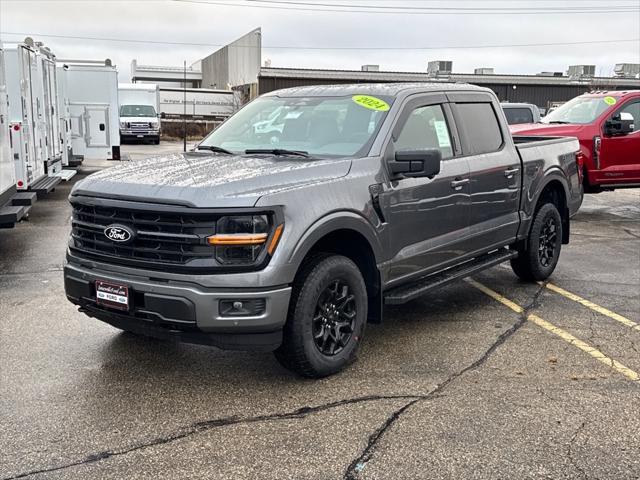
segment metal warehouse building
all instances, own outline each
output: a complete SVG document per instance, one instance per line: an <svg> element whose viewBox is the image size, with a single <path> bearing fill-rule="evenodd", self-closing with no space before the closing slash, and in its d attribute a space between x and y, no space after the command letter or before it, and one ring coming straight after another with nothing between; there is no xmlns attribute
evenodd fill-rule
<svg viewBox="0 0 640 480"><path fill-rule="evenodd" d="M640 80L629 78L603 77L590 77L577 79L566 76L528 75L470 74L433 75L417 72L394 72L372 71L299 69L295 68L272 68L262 67L258 76L258 93L261 94L280 89L298 86L357 83L396 82L464 82L490 88L495 92L501 101L532 103L546 109L554 104L567 101L583 93L594 90L619 90L640 89Z"/></svg>

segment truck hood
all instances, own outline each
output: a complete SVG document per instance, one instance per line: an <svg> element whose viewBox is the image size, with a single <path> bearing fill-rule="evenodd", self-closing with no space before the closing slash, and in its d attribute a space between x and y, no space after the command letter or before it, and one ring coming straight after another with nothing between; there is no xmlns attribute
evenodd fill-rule
<svg viewBox="0 0 640 480"><path fill-rule="evenodd" d="M223 155L205 152L185 152L153 157L138 161L126 162L93 174L76 184L71 194L139 201L185 205L202 208L233 207L252 207L264 195L300 188L306 185L324 182L346 176L352 163L350 159L316 160L297 157Z"/></svg>
<svg viewBox="0 0 640 480"><path fill-rule="evenodd" d="M557 136L579 136L580 132L585 129L588 125L572 124L554 124L536 123L534 124L519 124L510 126L511 133L514 135L528 135Z"/></svg>

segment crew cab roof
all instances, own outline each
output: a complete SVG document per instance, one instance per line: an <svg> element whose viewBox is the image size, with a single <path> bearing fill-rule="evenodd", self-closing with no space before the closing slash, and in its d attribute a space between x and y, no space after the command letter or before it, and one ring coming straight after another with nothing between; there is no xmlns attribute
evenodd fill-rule
<svg viewBox="0 0 640 480"><path fill-rule="evenodd" d="M456 91L468 91L493 93L491 89L465 83L436 82L426 83L417 82L415 83L378 83L356 84L305 86L282 89L265 94L264 96L293 97L330 96L344 96L362 94L377 96L396 96L417 93L443 92Z"/></svg>

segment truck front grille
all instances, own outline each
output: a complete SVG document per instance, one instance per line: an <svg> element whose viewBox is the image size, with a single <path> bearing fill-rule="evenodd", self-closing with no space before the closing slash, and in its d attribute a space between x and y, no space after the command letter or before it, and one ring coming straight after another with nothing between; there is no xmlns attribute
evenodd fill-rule
<svg viewBox="0 0 640 480"><path fill-rule="evenodd" d="M168 266L175 267L183 266L192 269L210 268L216 266L213 249L205 243L206 237L215 233L215 225L220 215L209 213L201 213L185 207L182 211L173 207L167 212L162 211L167 207L159 206L157 210L129 208L88 204L72 201L73 211L70 249L76 253L98 259L107 259L111 262L163 270ZM115 224L127 227L134 232L133 240L127 243L116 243L107 238L104 232L107 227Z"/></svg>

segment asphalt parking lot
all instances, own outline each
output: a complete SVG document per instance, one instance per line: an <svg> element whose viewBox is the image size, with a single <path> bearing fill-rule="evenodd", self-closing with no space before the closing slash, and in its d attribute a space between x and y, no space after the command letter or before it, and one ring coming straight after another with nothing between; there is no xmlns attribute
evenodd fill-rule
<svg viewBox="0 0 640 480"><path fill-rule="evenodd" d="M558 268L546 285L520 283L506 264L401 307L389 308L385 324L368 326L359 361L343 373L320 381L303 380L282 369L270 354L221 351L210 347L170 344L126 334L77 312L64 296L61 272L71 219L67 199L71 185L92 170L111 164L89 164L84 172L35 205L28 221L0 234L0 479L70 479L205 478L324 479L567 478L640 479L640 190L624 190L588 196L572 224L572 243L564 247ZM181 147L175 144L122 147L131 158Z"/></svg>

